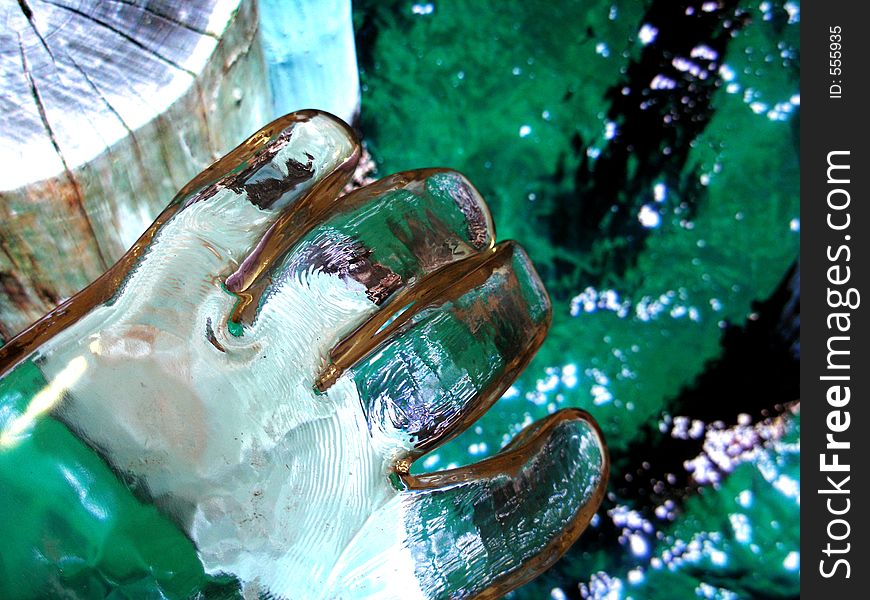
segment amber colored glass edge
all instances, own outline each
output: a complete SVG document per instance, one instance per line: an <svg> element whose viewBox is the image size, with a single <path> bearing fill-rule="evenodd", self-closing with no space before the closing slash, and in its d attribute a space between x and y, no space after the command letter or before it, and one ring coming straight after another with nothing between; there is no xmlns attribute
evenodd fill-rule
<svg viewBox="0 0 870 600"><path fill-rule="evenodd" d="M343 125L349 138L354 144L354 154L342 167L324 180L331 179L329 189L333 188L335 180L349 178L360 156L360 148L357 136L350 127L338 118L324 111L314 110L302 110L281 117L263 127L227 154L213 163L183 186L168 205L126 253L109 269L85 288L55 308L11 339L8 343L0 348L0 376L4 375L54 335L66 329L98 305L107 301L115 294L129 273L149 246L159 229L183 208L186 201L226 177L232 177L233 171L254 158L285 129L294 123L307 121L318 115L324 115ZM308 194L323 198L322 190L315 190ZM343 180L339 189L345 184Z"/></svg>
<svg viewBox="0 0 870 600"><path fill-rule="evenodd" d="M582 421L591 426L595 433L603 453L599 482L589 501L583 505L565 530L518 570L500 577L488 587L471 597L475 600L494 600L530 581L549 569L577 540L586 529L605 496L609 477L610 463L609 453L602 431L594 418L585 411L577 408L567 408L559 411L537 424L520 433L501 453L472 465L421 476L398 474L410 490L436 489L465 481L481 479L503 474L514 477L532 455L539 451L546 442L551 431L566 421Z"/></svg>

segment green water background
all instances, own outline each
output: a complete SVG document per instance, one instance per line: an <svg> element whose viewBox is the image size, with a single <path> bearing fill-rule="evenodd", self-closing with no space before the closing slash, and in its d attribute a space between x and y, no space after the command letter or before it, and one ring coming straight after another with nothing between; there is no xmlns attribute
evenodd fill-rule
<svg viewBox="0 0 870 600"><path fill-rule="evenodd" d="M354 15L362 88L361 130L381 176L413 167L448 166L464 172L488 199L500 239L516 239L527 249L554 299L554 327L539 354L514 387L479 424L417 465L422 471L475 461L497 451L524 425L564 406L578 406L594 414L606 433L614 465L609 496L585 537L549 573L511 595L517 598L628 597L639 598L779 598L799 595L799 414L797 381L799 313L799 2L671 2L437 0L433 2L357 0Z"/></svg>

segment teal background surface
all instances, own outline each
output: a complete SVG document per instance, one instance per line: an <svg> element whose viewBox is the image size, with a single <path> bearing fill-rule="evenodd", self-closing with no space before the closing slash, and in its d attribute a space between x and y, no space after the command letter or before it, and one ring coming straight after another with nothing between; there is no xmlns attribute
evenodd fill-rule
<svg viewBox="0 0 870 600"><path fill-rule="evenodd" d="M613 462L610 493L588 532L551 571L510 596L517 598L784 598L799 596L800 426L797 374L799 355L799 56L800 4L792 1L599 1L443 0L428 2L357 0L353 10L363 99L359 126L381 176L409 168L444 165L464 172L481 191L492 209L499 239L516 239L528 250L554 301L554 326L540 353L519 380L478 425L416 464L422 472L468 463L497 452L521 427L562 407L577 406L592 412L606 433Z"/></svg>

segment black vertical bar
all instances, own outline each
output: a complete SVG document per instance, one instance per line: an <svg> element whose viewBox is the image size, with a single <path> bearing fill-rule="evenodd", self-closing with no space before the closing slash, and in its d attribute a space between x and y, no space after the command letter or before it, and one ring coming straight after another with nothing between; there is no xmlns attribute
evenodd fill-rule
<svg viewBox="0 0 870 600"><path fill-rule="evenodd" d="M867 240L870 235L870 210L868 145L870 100L867 93L870 28L862 15L865 3L842 0L806 2L801 7L801 294L802 298L801 339L802 510L801 517L801 594L807 598L867 598L870 580L870 541L865 524L868 490L870 486L870 435L868 417L870 369L868 319L870 297L866 279L870 263Z"/></svg>

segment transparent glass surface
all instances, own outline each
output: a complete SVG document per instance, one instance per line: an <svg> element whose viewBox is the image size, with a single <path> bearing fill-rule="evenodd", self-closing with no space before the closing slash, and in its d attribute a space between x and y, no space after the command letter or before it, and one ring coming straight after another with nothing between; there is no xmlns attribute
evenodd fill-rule
<svg viewBox="0 0 870 600"><path fill-rule="evenodd" d="M439 168L401 173L342 196L361 151L348 126L327 114L304 110L272 123L187 185L123 259L94 283L0 349L0 510L7 516L0 568L0 594L4 597L430 598L499 596L548 568L579 536L602 501L609 463L599 428L583 410L564 409L526 427L501 452L475 465L427 474L410 474L411 463L467 428L505 392L539 347L550 323L550 299L525 253L513 242L496 243L489 213L477 190L460 174Z"/></svg>

